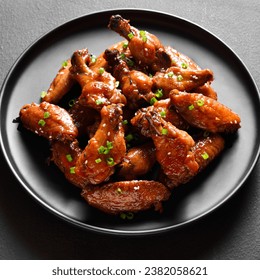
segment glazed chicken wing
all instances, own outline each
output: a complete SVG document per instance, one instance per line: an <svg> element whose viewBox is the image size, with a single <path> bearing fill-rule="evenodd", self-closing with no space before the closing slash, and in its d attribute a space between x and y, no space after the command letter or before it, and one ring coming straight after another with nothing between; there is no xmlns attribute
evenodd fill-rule
<svg viewBox="0 0 260 280"><path fill-rule="evenodd" d="M176 89L182 91L190 91L198 87L203 85L207 82L213 80L213 75L212 71L208 69L198 70L193 70L185 69L178 67L169 67L166 72L160 72L156 73L153 77L153 82L156 87L162 89L165 95L168 95L171 90Z"/></svg>
<svg viewBox="0 0 260 280"><path fill-rule="evenodd" d="M170 196L170 192L163 184L154 181L136 180L131 181L123 181L108 183L104 184L100 186L88 186L83 189L82 195L87 202L92 206L99 209L104 212L111 214L120 214L125 212L129 212L134 213L139 211L143 211L149 209L153 207L158 211L162 211L162 201L168 200Z"/></svg>
<svg viewBox="0 0 260 280"><path fill-rule="evenodd" d="M79 50L74 53L71 60L72 65L70 69L71 73L76 81L79 83L82 89L82 92L79 98L79 102L83 105L99 110L105 105L121 103L125 104L126 100L125 96L116 88L116 80L110 73L106 72L104 68L98 68L97 72L93 71L87 66L85 57L88 56L88 52L87 48L82 50Z"/></svg>
<svg viewBox="0 0 260 280"><path fill-rule="evenodd" d="M119 164L122 160L126 152L126 148L124 136L124 132L122 124L122 106L118 104L111 104L113 105L104 106L101 111L101 122L94 136L89 140L88 144L80 156L77 162L75 171L76 175L78 174L83 177L87 178L88 181L92 184L98 184L109 179L110 176L114 173L115 165Z"/></svg>
<svg viewBox="0 0 260 280"><path fill-rule="evenodd" d="M180 93L173 90L170 94L170 98L172 103L185 120L193 126L215 133L217 132L222 133L234 133L239 129L240 125L240 117L230 109L228 107L213 99L205 96L201 94L193 93L192 94L184 92Z"/></svg>
<svg viewBox="0 0 260 280"><path fill-rule="evenodd" d="M138 64L144 64L150 67L154 72L159 71L163 69L167 69L171 64L171 60L169 55L165 51L164 47L158 38L154 35L148 32L143 30L139 30L129 24L129 21L123 18L119 15L113 15L110 19L109 25L108 26L110 29L115 31L128 40L128 45L131 52Z"/></svg>
<svg viewBox="0 0 260 280"><path fill-rule="evenodd" d="M33 132L50 140L69 141L74 140L78 135L78 131L71 117L67 111L57 105L51 104L47 102L42 102L39 104L33 103L25 105L21 108L20 113L20 119L24 127L29 130Z"/></svg>
<svg viewBox="0 0 260 280"><path fill-rule="evenodd" d="M197 172L199 167L191 150L195 143L191 136L187 132L178 129L170 123L163 120L159 113L149 108L140 110L132 120L132 124L138 126L143 134L151 137L156 148L156 158L160 165L164 173L172 182L176 186L184 183L190 180Z"/></svg>

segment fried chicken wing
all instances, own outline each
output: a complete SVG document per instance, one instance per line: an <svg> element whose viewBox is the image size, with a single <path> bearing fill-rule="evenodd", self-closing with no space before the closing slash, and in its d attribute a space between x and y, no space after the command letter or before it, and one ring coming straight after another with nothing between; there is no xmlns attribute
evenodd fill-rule
<svg viewBox="0 0 260 280"><path fill-rule="evenodd" d="M67 111L57 105L51 104L47 102L42 102L39 104L33 103L25 105L21 108L20 113L20 119L24 127L29 130L33 132L50 140L69 141L74 140L78 135L78 131L71 117Z"/></svg>
<svg viewBox="0 0 260 280"><path fill-rule="evenodd" d="M213 99L205 96L201 94L193 93L192 94L183 92L181 93L174 91L170 93L171 102L186 121L193 126L215 133L217 132L232 133L236 132L240 127L240 117L229 108L228 107Z"/></svg>
<svg viewBox="0 0 260 280"><path fill-rule="evenodd" d="M156 161L154 144L151 142L149 142L142 145L135 147L131 148L127 153L119 166L120 169L118 173L118 176L123 177L128 180L131 180L136 178L141 175L147 174L151 169L155 163Z"/></svg>
<svg viewBox="0 0 260 280"><path fill-rule="evenodd" d="M140 107L144 100L148 103L154 95L152 92L153 83L151 78L143 72L135 70L130 70L126 61L121 58L121 54L116 50L109 50L107 49L104 54L104 56L108 62L108 63L112 68L113 75L118 81L123 94L125 95L128 101L128 106L133 109Z"/></svg>
<svg viewBox="0 0 260 280"><path fill-rule="evenodd" d="M122 36L128 40L128 45L131 52L138 64L144 64L150 67L154 71L161 71L162 69L166 69L171 66L171 61L170 57L166 52L164 47L158 38L154 35L148 32L143 30L139 30L129 24L129 20L124 19L119 15L112 15L108 27L118 33Z"/></svg>
<svg viewBox="0 0 260 280"><path fill-rule="evenodd" d="M88 186L83 189L82 194L83 198L92 206L99 209L104 212L110 214L120 214L125 212L129 212L133 213L150 209L150 208L154 207L156 211L162 211L162 201L169 199L170 195L170 191L162 184L158 182L153 181L139 180L134 180L130 181L123 181L108 183L104 184L100 186Z"/></svg>
<svg viewBox="0 0 260 280"><path fill-rule="evenodd" d="M115 166L121 162L126 152L126 148L124 136L124 132L122 124L122 106L118 104L111 104L113 105L103 106L101 113L101 122L94 136L89 140L88 144L80 156L77 162L75 170L76 175L78 174L83 177L87 178L88 181L92 184L98 184L108 180L110 176L114 173Z"/></svg>
<svg viewBox="0 0 260 280"><path fill-rule="evenodd" d="M71 60L72 65L70 69L71 72L76 81L79 83L82 89L82 92L79 98L79 102L83 105L99 110L105 105L121 103L125 104L126 100L125 96L116 88L116 79L109 73L103 68L99 68L96 73L90 69L85 62L88 55L88 49L82 49L84 50L79 50L74 53Z"/></svg>
<svg viewBox="0 0 260 280"><path fill-rule="evenodd" d="M69 91L75 83L75 81L72 76L70 72L71 62L69 58L60 69L52 82L46 94L42 97L42 101L44 101L55 104L58 104L59 102L65 94L69 92Z"/></svg>
<svg viewBox="0 0 260 280"><path fill-rule="evenodd" d="M191 136L185 131L178 129L170 123L163 120L159 113L148 108L139 111L137 115L132 120L132 124L138 126L143 134L151 137L156 148L156 158L160 165L164 173L172 182L176 186L184 183L188 181L196 174L199 167L191 150L195 143Z"/></svg>
<svg viewBox="0 0 260 280"><path fill-rule="evenodd" d="M190 91L198 87L203 85L207 82L213 80L213 75L212 71L208 69L198 70L191 70L185 69L178 67L169 67L166 72L157 72L153 77L153 82L156 87L163 90L164 94L168 95L171 90L176 89L182 91Z"/></svg>

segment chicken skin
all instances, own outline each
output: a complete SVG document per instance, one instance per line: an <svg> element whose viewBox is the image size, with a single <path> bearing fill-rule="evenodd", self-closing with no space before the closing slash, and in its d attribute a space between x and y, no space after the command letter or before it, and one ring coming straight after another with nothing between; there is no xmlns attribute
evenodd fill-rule
<svg viewBox="0 0 260 280"><path fill-rule="evenodd" d="M78 135L78 130L69 114L66 110L62 108L57 105L51 104L47 102L42 102L39 104L33 103L25 105L21 108L20 113L20 119L24 127L29 130L40 136L47 138L49 140L70 141L75 139Z"/></svg>
<svg viewBox="0 0 260 280"><path fill-rule="evenodd" d="M101 210L106 213L111 214L132 213L147 210L153 207L158 211L162 212L162 201L168 200L170 196L170 192L164 185L156 181L136 180L130 181L123 181L108 183L106 183L100 186L95 186L91 185L86 187L82 190L82 196L88 203L90 205Z"/></svg>
<svg viewBox="0 0 260 280"><path fill-rule="evenodd" d="M164 47L158 38L154 35L148 32L143 30L139 30L129 24L129 21L123 18L119 15L113 15L110 19L108 27L116 32L123 37L128 40L128 46L133 56L138 64L143 64L149 66L153 72L160 71L163 69L167 69L171 65L171 61L170 57L166 52Z"/></svg>
<svg viewBox="0 0 260 280"><path fill-rule="evenodd" d="M172 103L181 115L190 125L215 133L233 133L237 131L240 127L240 117L229 108L228 107L213 99L203 95L202 94L181 92L172 91L170 94L170 98Z"/></svg>

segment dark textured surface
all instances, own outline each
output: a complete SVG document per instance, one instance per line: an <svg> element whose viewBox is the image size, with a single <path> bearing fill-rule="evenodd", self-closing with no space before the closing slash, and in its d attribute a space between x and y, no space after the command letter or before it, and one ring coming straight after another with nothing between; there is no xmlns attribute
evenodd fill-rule
<svg viewBox="0 0 260 280"><path fill-rule="evenodd" d="M235 196L222 207L206 218L184 228L161 235L132 238L102 235L78 229L58 219L37 204L21 187L16 181L1 154L0 163L1 180L0 191L0 259L260 259L260 174L260 161L256 166L246 183ZM10 68L20 54L40 36L68 20L92 12L106 9L121 8L142 8L167 12L190 20L212 32L233 49L246 65L259 87L260 83L259 53L260 49L260 5L258 0L244 1L240 0L230 1L174 1L170 0L158 1L138 1L130 4L126 1L60 1L9 0L0 2L0 45L1 49L0 58L1 65L0 78L1 85Z"/></svg>

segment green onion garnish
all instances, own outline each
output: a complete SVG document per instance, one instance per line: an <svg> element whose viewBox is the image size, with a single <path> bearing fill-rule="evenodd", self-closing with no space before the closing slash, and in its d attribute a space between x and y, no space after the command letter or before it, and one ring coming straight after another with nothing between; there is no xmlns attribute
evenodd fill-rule
<svg viewBox="0 0 260 280"><path fill-rule="evenodd" d="M95 101L96 105L100 105L103 104L103 100L102 99L98 99Z"/></svg>
<svg viewBox="0 0 260 280"><path fill-rule="evenodd" d="M50 113L47 111L45 112L44 113L44 119L46 119L50 117Z"/></svg>
<svg viewBox="0 0 260 280"><path fill-rule="evenodd" d="M63 61L62 63L62 67L66 67L68 64L68 62L67 61Z"/></svg>
<svg viewBox="0 0 260 280"><path fill-rule="evenodd" d="M174 75L175 74L171 71L167 73L168 78L169 77L173 77Z"/></svg>
<svg viewBox="0 0 260 280"><path fill-rule="evenodd" d="M46 91L42 91L40 96L42 97L40 98L44 98L47 94L47 92Z"/></svg>
<svg viewBox="0 0 260 280"><path fill-rule="evenodd" d="M91 55L91 62L94 63L97 61L97 57L95 55Z"/></svg>
<svg viewBox="0 0 260 280"><path fill-rule="evenodd" d="M166 117L166 111L164 110L160 112L161 117Z"/></svg>
<svg viewBox="0 0 260 280"><path fill-rule="evenodd" d="M66 158L68 162L72 162L73 160L72 156L70 155L72 154L68 154L67 153Z"/></svg>
<svg viewBox="0 0 260 280"><path fill-rule="evenodd" d="M73 107L75 103L75 99L71 99L68 103L69 107Z"/></svg>
<svg viewBox="0 0 260 280"><path fill-rule="evenodd" d="M141 29L139 33L141 37L143 42L146 42L147 40L146 31L142 30Z"/></svg>
<svg viewBox="0 0 260 280"><path fill-rule="evenodd" d="M75 174L75 165L74 167L70 167L70 174Z"/></svg>
<svg viewBox="0 0 260 280"><path fill-rule="evenodd" d="M123 42L123 49L126 49L128 46L128 42Z"/></svg>
<svg viewBox="0 0 260 280"><path fill-rule="evenodd" d="M193 110L194 109L194 105L192 103L188 108L189 110Z"/></svg>
<svg viewBox="0 0 260 280"><path fill-rule="evenodd" d="M102 161L101 158L97 158L95 161L96 163L100 163Z"/></svg>
<svg viewBox="0 0 260 280"><path fill-rule="evenodd" d="M161 130L162 135L167 135L168 133L168 129L164 128L162 128L162 132Z"/></svg>
<svg viewBox="0 0 260 280"><path fill-rule="evenodd" d="M134 36L134 35L131 31L128 35L128 38L131 40Z"/></svg>
<svg viewBox="0 0 260 280"><path fill-rule="evenodd" d="M161 89L157 89L155 93L155 95L158 99L159 98L163 97L163 90Z"/></svg>
<svg viewBox="0 0 260 280"><path fill-rule="evenodd" d="M113 166L115 163L114 164L114 159L111 157L110 157L106 159L106 161L109 166Z"/></svg>
<svg viewBox="0 0 260 280"><path fill-rule="evenodd" d="M131 134L128 134L125 138L126 141L129 142L134 139L134 138L133 134L129 133Z"/></svg>
<svg viewBox="0 0 260 280"><path fill-rule="evenodd" d="M202 106L204 105L204 101L200 99L200 100L197 101L197 105L201 107Z"/></svg>
<svg viewBox="0 0 260 280"><path fill-rule="evenodd" d="M181 66L183 69L187 69L188 67L188 65L187 64L183 62L181 65Z"/></svg>
<svg viewBox="0 0 260 280"><path fill-rule="evenodd" d="M121 188L117 188L116 192L119 194L122 194L122 189Z"/></svg>
<svg viewBox="0 0 260 280"><path fill-rule="evenodd" d="M201 155L204 160L207 160L209 157L208 153L206 152L205 152Z"/></svg>
<svg viewBox="0 0 260 280"><path fill-rule="evenodd" d="M183 80L183 76L182 75L178 75L177 77L177 81L182 81Z"/></svg>
<svg viewBox="0 0 260 280"><path fill-rule="evenodd" d="M105 71L106 70L102 67L100 67L99 70L99 74L102 75Z"/></svg>
<svg viewBox="0 0 260 280"><path fill-rule="evenodd" d="M157 97L152 97L150 101L150 104L153 105L158 101L156 98Z"/></svg>
<svg viewBox="0 0 260 280"><path fill-rule="evenodd" d="M44 127L46 123L43 119L40 119L38 123L40 126Z"/></svg>
<svg viewBox="0 0 260 280"><path fill-rule="evenodd" d="M128 124L128 120L123 120L122 123L123 125L127 125Z"/></svg>

